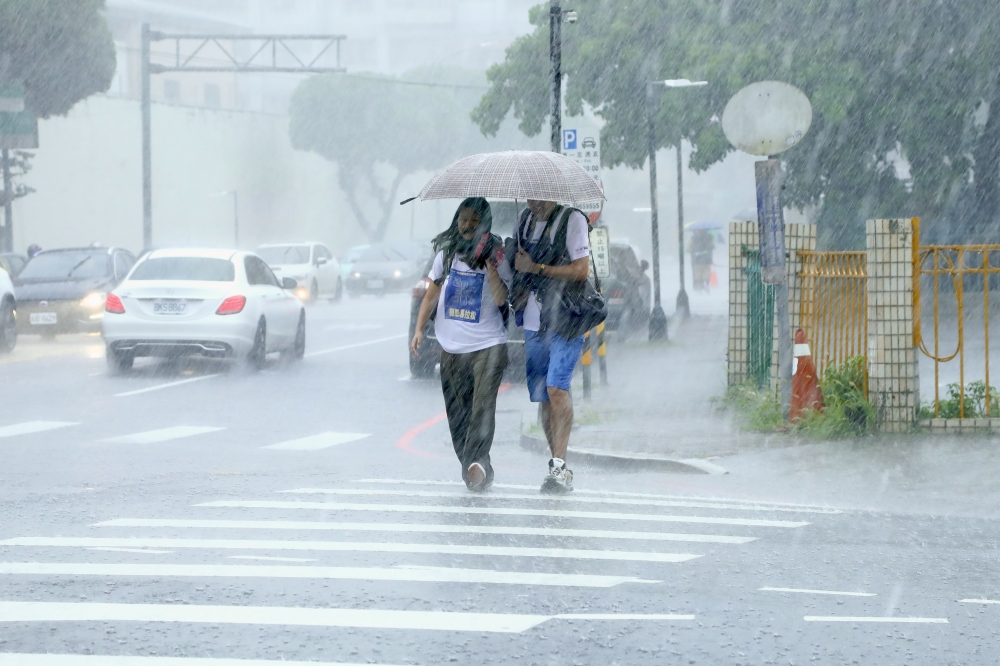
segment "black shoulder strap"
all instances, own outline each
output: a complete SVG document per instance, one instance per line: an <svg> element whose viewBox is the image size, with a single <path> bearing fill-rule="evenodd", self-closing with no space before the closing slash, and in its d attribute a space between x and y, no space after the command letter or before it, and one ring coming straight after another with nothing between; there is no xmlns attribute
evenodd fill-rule
<svg viewBox="0 0 1000 666"><path fill-rule="evenodd" d="M525 225L527 224L529 218L531 218L531 213L530 209L526 208L520 213L516 227L516 231L515 235L518 248L520 248L524 237L526 233Z"/></svg>

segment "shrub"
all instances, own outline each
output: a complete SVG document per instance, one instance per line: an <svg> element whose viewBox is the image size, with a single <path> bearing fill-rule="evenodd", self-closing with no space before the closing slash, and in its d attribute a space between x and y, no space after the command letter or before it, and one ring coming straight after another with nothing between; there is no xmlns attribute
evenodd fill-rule
<svg viewBox="0 0 1000 666"><path fill-rule="evenodd" d="M965 418L977 418L1000 417L1000 395L995 387L989 386L990 404L989 414L986 413L986 386L984 381L976 381L968 384L965 388ZM947 397L940 400L938 418L961 418L961 396L960 383L951 383L946 386ZM933 403L921 405L920 418L936 418Z"/></svg>

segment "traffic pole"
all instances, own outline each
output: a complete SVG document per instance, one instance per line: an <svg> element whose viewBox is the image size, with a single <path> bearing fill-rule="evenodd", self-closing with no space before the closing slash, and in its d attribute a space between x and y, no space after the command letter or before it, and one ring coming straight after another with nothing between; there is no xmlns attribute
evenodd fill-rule
<svg viewBox="0 0 1000 666"><path fill-rule="evenodd" d="M598 346L598 360L600 380L601 386L608 386L608 381L606 359L605 325L603 321L596 328L596 334Z"/></svg>
<svg viewBox="0 0 1000 666"><path fill-rule="evenodd" d="M583 385L583 394L584 400L590 400L592 392L591 371L591 362L592 358L591 351L591 332L587 331L584 335L584 340L581 358Z"/></svg>

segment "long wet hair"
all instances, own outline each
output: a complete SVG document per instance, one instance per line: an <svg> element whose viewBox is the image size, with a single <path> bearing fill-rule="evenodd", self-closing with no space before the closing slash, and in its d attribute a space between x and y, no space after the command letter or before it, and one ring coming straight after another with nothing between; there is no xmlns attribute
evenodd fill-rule
<svg viewBox="0 0 1000 666"><path fill-rule="evenodd" d="M471 255L475 248L481 235L492 230L492 215L490 205L484 197L471 197L463 200L457 208L449 227L433 239L433 246L435 253L443 251L446 256L458 256L471 267L473 262ZM461 211L466 208L470 209L478 215L480 221L473 236L472 240L467 240L459 233L458 220Z"/></svg>

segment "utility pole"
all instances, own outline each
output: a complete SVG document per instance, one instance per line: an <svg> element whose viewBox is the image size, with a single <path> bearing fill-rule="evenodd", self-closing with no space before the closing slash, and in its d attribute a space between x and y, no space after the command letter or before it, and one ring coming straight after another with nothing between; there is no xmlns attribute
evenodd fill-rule
<svg viewBox="0 0 1000 666"><path fill-rule="evenodd" d="M661 301L659 236L658 225L658 209L656 155L656 140L654 116L653 87L655 82L647 82L646 88L648 143L648 152L650 188L651 227L654 305L649 324L649 341L668 339L667 320Z"/></svg>
<svg viewBox="0 0 1000 666"><path fill-rule="evenodd" d="M149 24L144 23L141 30L140 67L141 89L143 199L143 243L145 250L153 247L152 210L150 84L150 75L169 72L287 73L301 74L318 73L342 73L346 71L340 64L340 43L347 37L343 35L246 35L224 34L167 34L151 30ZM173 64L168 65L149 62L152 41L173 41L172 58ZM320 47L314 58L300 58L289 44L302 41L317 42ZM235 55L236 49L227 50L221 46L221 41L238 42L253 42L250 58L242 60ZM337 65L333 67L316 64L331 47L335 48ZM207 64L192 64L200 52L211 49L217 47ZM295 63L290 65L277 63L279 48L281 53ZM189 55L182 55L181 42L193 42ZM238 245L238 218L235 212L236 238ZM234 189L234 206L238 205Z"/></svg>
<svg viewBox="0 0 1000 666"><path fill-rule="evenodd" d="M0 250L7 252L13 252L13 237L12 202L14 198L11 178L9 150L5 148L2 151L2 167L3 189L4 213L4 227L2 231L2 243L0 243Z"/></svg>
<svg viewBox="0 0 1000 666"><path fill-rule="evenodd" d="M552 152L561 153L561 34L562 10L558 0L550 0L550 51L551 73L550 108L551 127L550 146Z"/></svg>
<svg viewBox="0 0 1000 666"><path fill-rule="evenodd" d="M232 192L233 196L234 230L234 247L238 250L240 245L239 234L238 200L238 192L234 189Z"/></svg>
<svg viewBox="0 0 1000 666"><path fill-rule="evenodd" d="M678 135L676 153L678 217L678 250L680 287L676 303L676 311L684 318L690 318L689 299L685 289L685 264L683 194L683 183L682 176L683 172L682 153L681 149L682 137Z"/></svg>

